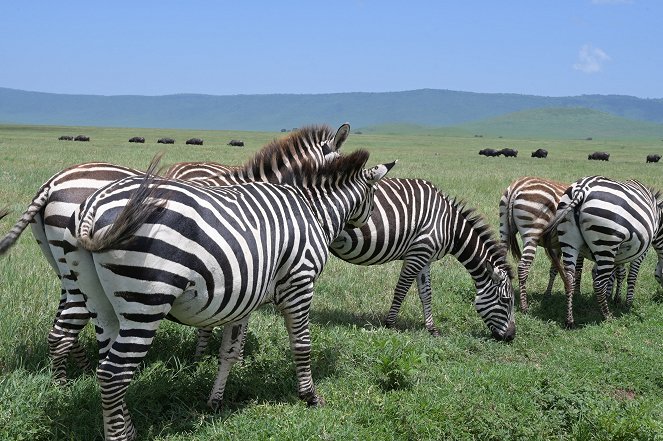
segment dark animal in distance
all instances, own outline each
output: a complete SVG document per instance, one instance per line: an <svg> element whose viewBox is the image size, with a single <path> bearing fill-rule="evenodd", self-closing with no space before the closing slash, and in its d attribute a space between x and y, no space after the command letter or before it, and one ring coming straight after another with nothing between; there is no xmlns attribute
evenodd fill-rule
<svg viewBox="0 0 663 441"><path fill-rule="evenodd" d="M517 157L518 151L510 148L503 148L497 153L507 157Z"/></svg>
<svg viewBox="0 0 663 441"><path fill-rule="evenodd" d="M595 152L593 153L588 155L588 160L596 160L609 161L609 158L610 154L606 152Z"/></svg>
<svg viewBox="0 0 663 441"><path fill-rule="evenodd" d="M646 159L646 163L657 163L661 159L661 155L655 154L649 154Z"/></svg>
<svg viewBox="0 0 663 441"><path fill-rule="evenodd" d="M88 136L83 135L79 135L74 138L74 141L83 141L85 142L90 141L90 137Z"/></svg>
<svg viewBox="0 0 663 441"><path fill-rule="evenodd" d="M228 145L233 146L243 147L244 146L244 142L240 140L238 140L232 139L228 144Z"/></svg>
<svg viewBox="0 0 663 441"><path fill-rule="evenodd" d="M130 137L129 142L134 143L144 143L146 138L142 137L135 136L131 138Z"/></svg>
<svg viewBox="0 0 663 441"><path fill-rule="evenodd" d="M546 158L548 154L548 151L540 148L533 152L532 151L531 157L536 158Z"/></svg>
<svg viewBox="0 0 663 441"><path fill-rule="evenodd" d="M168 144L174 144L175 142L175 140L171 138L162 138L158 139L157 143Z"/></svg>
<svg viewBox="0 0 663 441"><path fill-rule="evenodd" d="M192 139L188 139L186 142L187 145L203 145L203 140L199 138L190 138Z"/></svg>
<svg viewBox="0 0 663 441"><path fill-rule="evenodd" d="M71 141L74 139L73 136L71 136L63 135L58 138L58 140L62 140Z"/></svg>
<svg viewBox="0 0 663 441"><path fill-rule="evenodd" d="M487 156L488 157L492 157L499 156L500 152L494 149L490 149L486 148L488 149L483 149L479 151L479 155Z"/></svg>

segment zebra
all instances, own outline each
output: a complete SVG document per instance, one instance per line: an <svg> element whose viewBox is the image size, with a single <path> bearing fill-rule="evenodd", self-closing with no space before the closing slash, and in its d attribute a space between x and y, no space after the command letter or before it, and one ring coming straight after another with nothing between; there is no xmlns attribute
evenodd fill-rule
<svg viewBox="0 0 663 441"><path fill-rule="evenodd" d="M65 234L69 247L65 257L84 292L97 332L101 361L96 374L101 387L105 438L114 440L133 439L136 433L124 400L125 393L135 369L148 351L160 321L167 316L179 322L201 328L224 325L219 370L210 402L221 402L230 366L237 360L242 334L250 313L265 302L272 302L284 317L297 372L299 397L310 406L323 405L324 401L317 393L311 376L309 318L314 283L329 257L328 246L346 224L361 226L372 212L375 185L396 163L382 164L367 170L363 169L370 155L364 150L358 150L318 168L313 161L295 165L283 175L282 184L259 182L221 187L203 186L179 180L137 177L125 178L95 192L75 213Z"/></svg>
<svg viewBox="0 0 663 441"><path fill-rule="evenodd" d="M499 223L500 240L507 248L518 262L518 274L520 297L520 309L526 313L529 308L526 287L526 283L530 269L536 253L537 246L543 246L547 242L542 236L543 230L554 217L560 199L569 185L564 183L544 178L527 176L516 179L510 184L504 192L499 203ZM614 300L616 304L620 301L620 289L622 282L626 276L624 267L619 265L610 280L607 293L611 294L613 285L616 279ZM558 272L551 255L559 251L549 246L546 251L551 262L547 287L544 295L550 297L554 281ZM580 257L576 264L574 291L579 294L583 262ZM630 269L629 280L636 280L638 265L632 265ZM628 284L628 298L633 296L634 282ZM521 237L524 246L521 253L516 236L518 232Z"/></svg>
<svg viewBox="0 0 663 441"><path fill-rule="evenodd" d="M499 203L499 227L500 239L518 262L518 277L520 293L520 309L525 313L528 309L528 304L526 288L526 281L540 241L542 231L555 215L557 204L568 185L563 183L543 178L531 177L522 177L511 183L504 192ZM545 291L546 295L550 295L557 270L551 261L548 286ZM523 248L521 253L515 234L519 232L523 242ZM548 254L555 251L548 249Z"/></svg>
<svg viewBox="0 0 663 441"><path fill-rule="evenodd" d="M70 270L64 258L65 246L63 240L66 224L77 207L89 196L97 190L112 182L126 177L143 175L144 171L103 162L90 162L69 167L57 173L43 184L18 222L0 241L0 255L5 254L16 242L21 234L29 224L43 254L61 281L60 300L53 324L48 336L49 354L54 382L63 383L67 380L66 365L67 356L71 354L82 369L90 370L91 366L85 352L78 342L78 336L89 320L82 293L74 280L69 279ZM167 173L177 178L182 178L208 185L222 185L257 180L278 182L281 175L280 169L299 164L306 158L312 158L319 163L329 160L340 151L350 132L350 124L344 123L335 131L325 125L315 125L307 126L271 142L261 149L244 166L224 166L214 163L182 163L171 166ZM211 335L211 330L201 330L195 356L199 357Z"/></svg>
<svg viewBox="0 0 663 441"><path fill-rule="evenodd" d="M663 198L660 193L654 191L635 180L617 181L601 176L590 176L579 179L566 190L558 205L556 215L543 232L546 236L556 231L560 247L567 303L566 326L572 328L574 324L572 305L574 275L577 258L581 256L596 261L593 287L603 316L607 319L611 317L606 298L606 286L615 266L631 262L631 268L636 265L635 274L649 246L652 244L658 255L658 262L655 275L658 282L662 284L663 258L663 217L661 213L663 206ZM558 265L560 259L553 255Z"/></svg>
<svg viewBox="0 0 663 441"><path fill-rule="evenodd" d="M419 179L387 179L382 180L375 194L375 207L368 223L361 228L346 228L330 246L332 254L347 262L359 265L374 265L402 259L403 264L395 290L390 310L385 321L387 327L393 326L404 298L415 279L422 304L425 325L430 334L437 336L441 334L433 322L431 302L430 264L448 254L454 255L473 277L476 288L475 307L495 338L508 341L515 337L514 306L511 269L507 262L504 248L494 239L490 230L482 218L464 204L443 194L430 182Z"/></svg>

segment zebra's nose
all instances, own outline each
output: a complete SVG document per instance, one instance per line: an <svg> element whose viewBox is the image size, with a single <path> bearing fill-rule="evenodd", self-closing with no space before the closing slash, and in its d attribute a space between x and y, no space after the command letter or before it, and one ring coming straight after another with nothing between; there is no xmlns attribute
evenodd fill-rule
<svg viewBox="0 0 663 441"><path fill-rule="evenodd" d="M512 341L515 338L516 332L515 322L512 320L507 327L506 332L505 330L504 334L499 334L495 329L492 333L493 336L496 340L508 342Z"/></svg>

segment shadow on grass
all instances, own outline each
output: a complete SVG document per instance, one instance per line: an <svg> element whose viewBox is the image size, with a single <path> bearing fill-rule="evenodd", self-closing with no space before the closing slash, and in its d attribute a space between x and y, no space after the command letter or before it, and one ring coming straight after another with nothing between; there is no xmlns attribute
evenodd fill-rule
<svg viewBox="0 0 663 441"><path fill-rule="evenodd" d="M382 317L371 313L353 313L346 310L318 307L311 311L310 318L311 322L322 326L331 325L337 325L349 327L359 327L367 329L385 327L386 312ZM406 318L401 318L399 315L394 325L390 328L399 331L408 331L425 329L423 322Z"/></svg>
<svg viewBox="0 0 663 441"><path fill-rule="evenodd" d="M557 322L561 328L566 328L566 315L567 299L565 293L558 291L554 291L549 297L542 294L538 296L533 296L533 300L528 313L532 316L545 321ZM573 315L576 328L600 324L604 321L599 305L593 292L583 292L578 295L573 295ZM608 300L608 305L613 317L618 318L625 314L629 313L625 306L623 301L619 305Z"/></svg>
<svg viewBox="0 0 663 441"><path fill-rule="evenodd" d="M193 362L191 356L179 359L171 354L155 354L136 374L127 392L126 400L140 439L150 439L172 435L180 435L198 430L202 420L225 420L253 403L281 403L306 406L298 399L295 367L289 348L267 351L249 329L244 361L234 365L229 376L222 407L217 413L206 406L206 402L216 376L217 360L216 355L206 357L200 362ZM100 391L94 378L76 380L66 388L56 388L47 404L51 425L50 431L56 439L101 439L103 426ZM338 352L331 347L317 350L314 346L311 366L315 383L337 373Z"/></svg>

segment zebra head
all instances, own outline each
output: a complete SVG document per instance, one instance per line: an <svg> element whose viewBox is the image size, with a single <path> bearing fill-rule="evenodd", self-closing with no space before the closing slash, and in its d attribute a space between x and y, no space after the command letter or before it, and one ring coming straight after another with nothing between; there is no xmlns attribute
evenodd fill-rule
<svg viewBox="0 0 663 441"><path fill-rule="evenodd" d="M358 228L366 224L373 210L374 204L374 196L377 182L382 179L395 164L398 161L394 161L386 164L380 164L369 169L364 169L362 173L363 179L365 183L364 192L364 197L361 203L353 210L347 223L352 226Z"/></svg>
<svg viewBox="0 0 663 441"><path fill-rule="evenodd" d="M493 265L486 260L485 267L488 277L484 279L483 283L478 284L477 294L475 298L475 309L482 318L492 333L493 338L502 341L511 341L515 336L514 301L513 288L509 271Z"/></svg>

